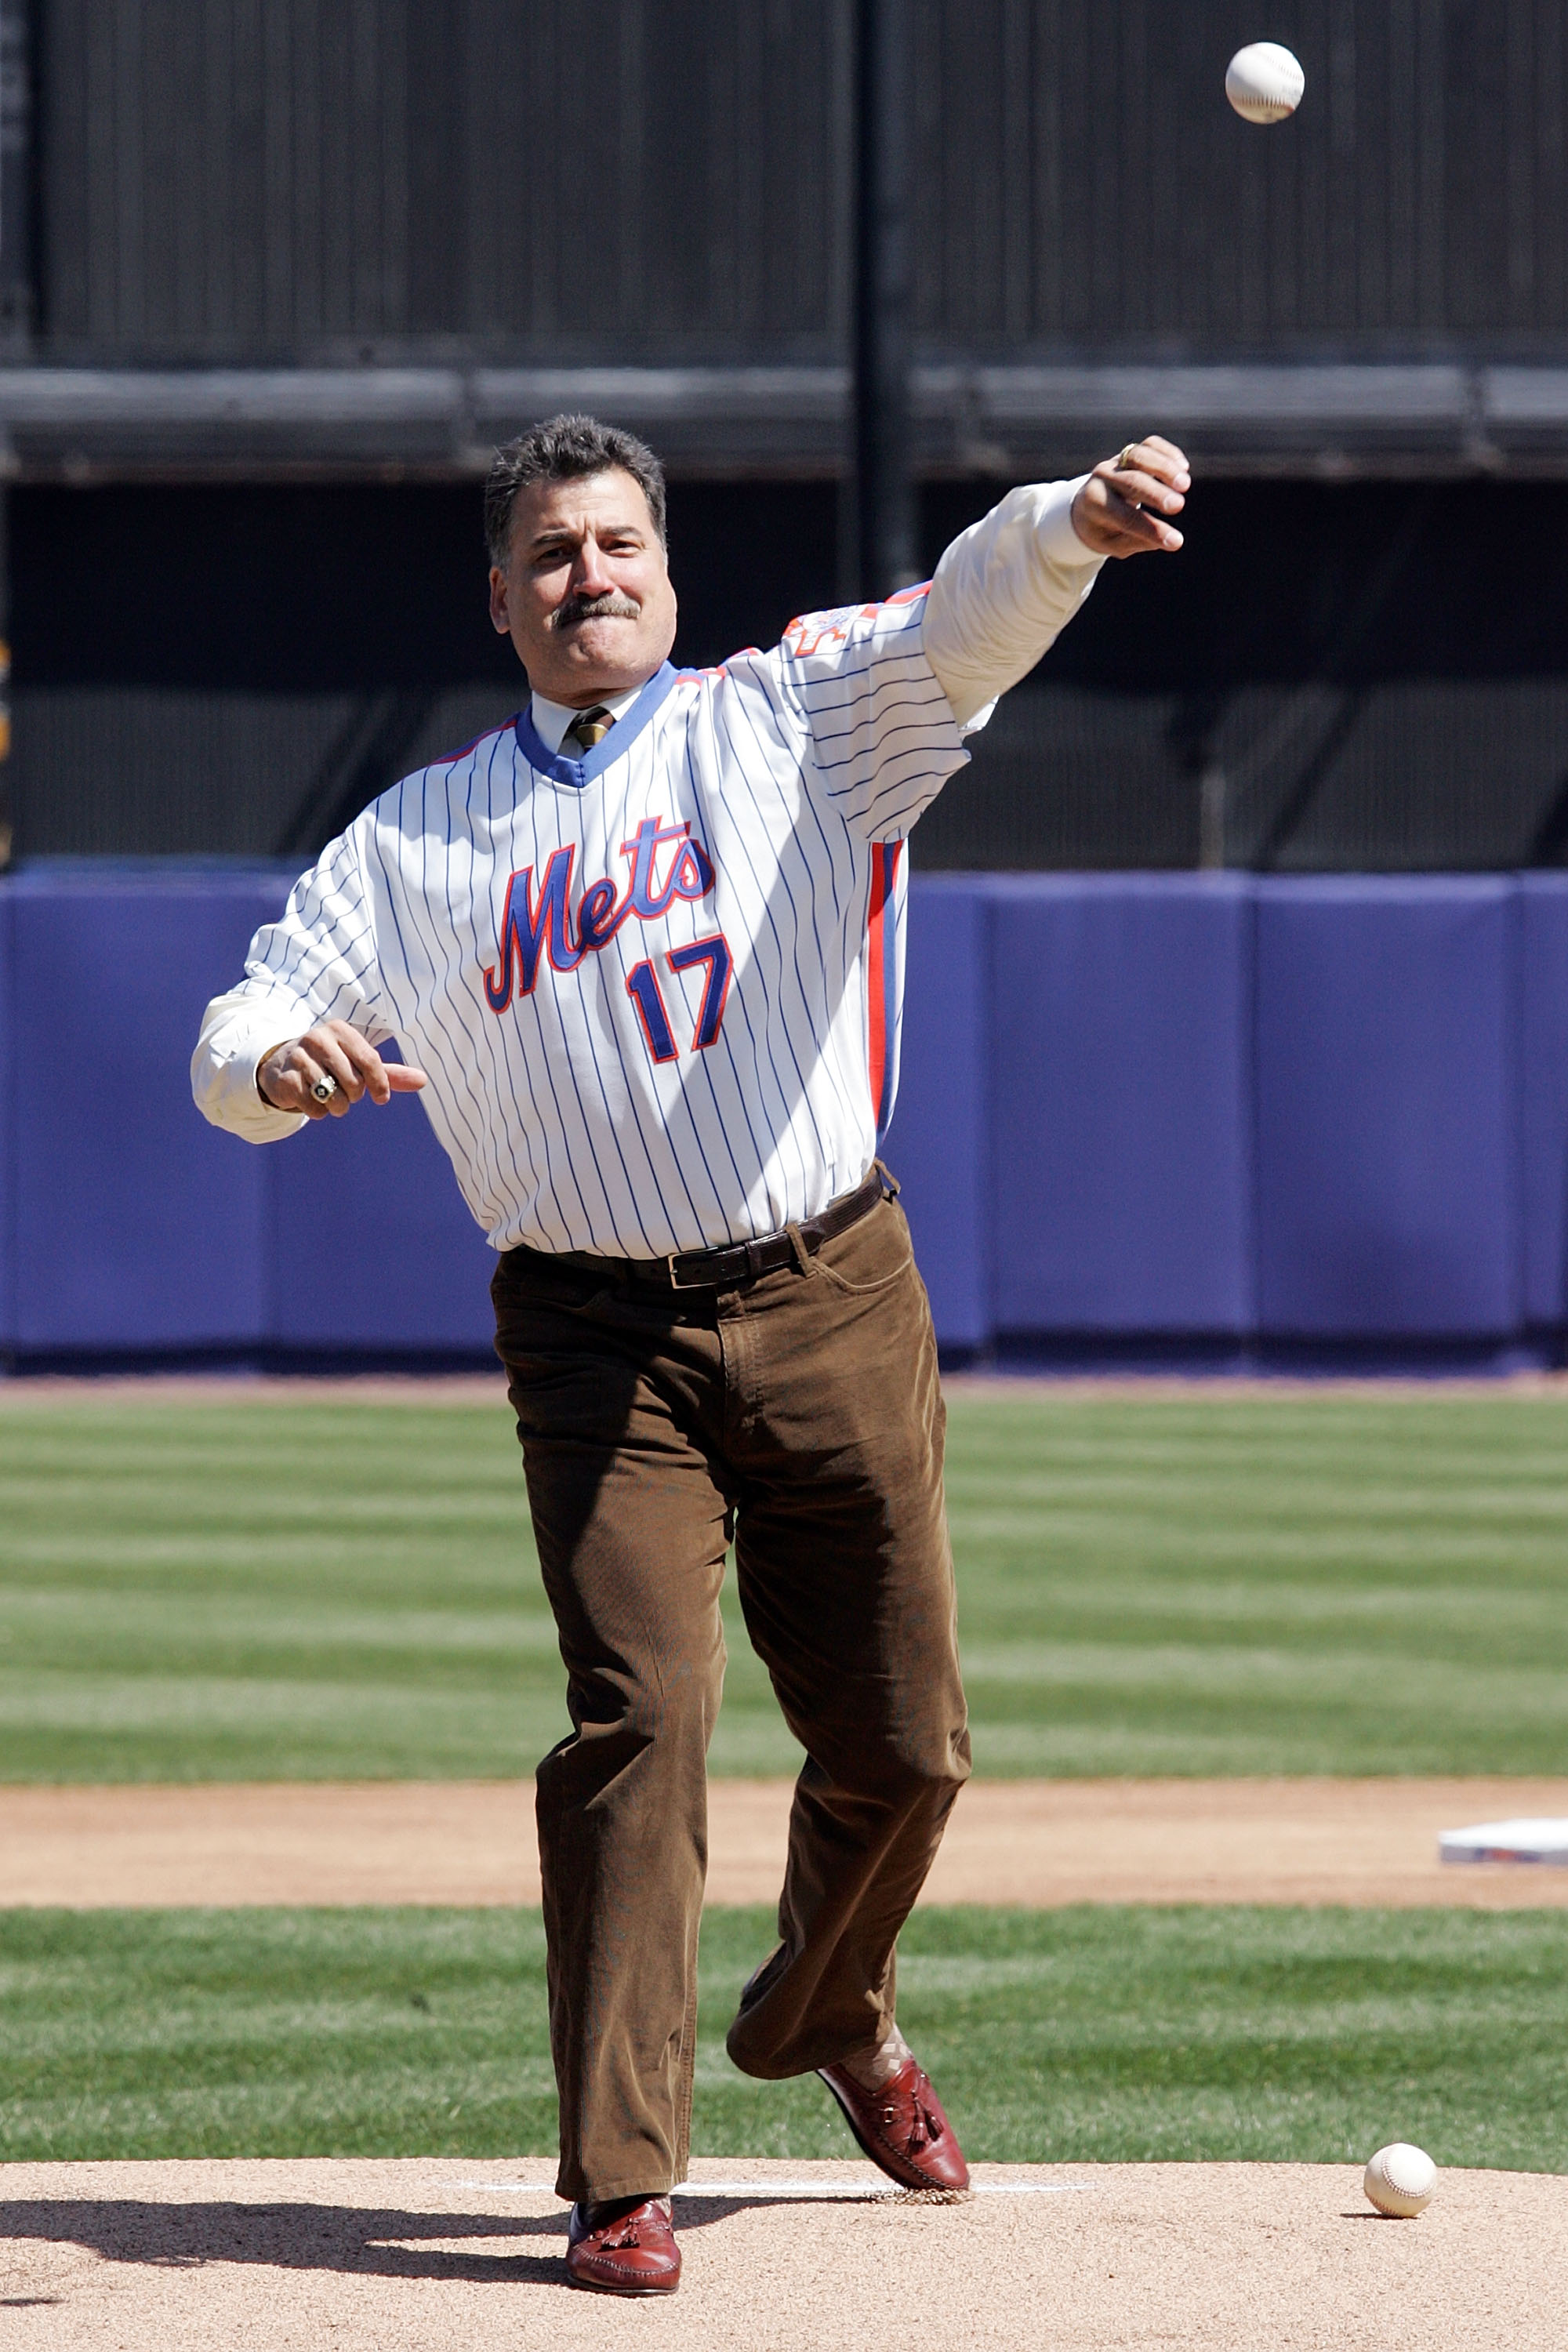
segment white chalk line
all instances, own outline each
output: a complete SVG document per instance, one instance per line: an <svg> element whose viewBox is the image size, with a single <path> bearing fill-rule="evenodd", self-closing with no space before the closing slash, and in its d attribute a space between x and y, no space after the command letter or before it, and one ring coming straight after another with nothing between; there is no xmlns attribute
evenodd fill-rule
<svg viewBox="0 0 1568 2352"><path fill-rule="evenodd" d="M890 2180L847 2181L776 2180L752 2181L700 2181L680 2183L668 2192L673 2197L695 2199L730 2199L893 2200L911 2193ZM1047 2196L1091 2192L1098 2183L971 2183L970 2195ZM545 2195L554 2194L549 2184L509 2181L462 2181L440 2185L464 2190Z"/></svg>
<svg viewBox="0 0 1568 2352"><path fill-rule="evenodd" d="M688 2182L676 2187L671 2195L692 2198L741 2196L765 2199L769 2197L895 2199L913 2193L891 2180L848 2184L827 2182ZM968 2193L978 2195L1047 2195L1089 2193L1097 2184L971 2183Z"/></svg>

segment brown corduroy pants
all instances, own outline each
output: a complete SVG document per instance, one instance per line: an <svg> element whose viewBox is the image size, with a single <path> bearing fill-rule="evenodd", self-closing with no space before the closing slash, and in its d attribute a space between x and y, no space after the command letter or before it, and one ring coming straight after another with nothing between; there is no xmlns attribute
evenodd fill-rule
<svg viewBox="0 0 1568 2352"><path fill-rule="evenodd" d="M721 1699L725 1656L718 1601L731 1530L745 1625L806 1759L795 1787L777 1949L746 1989L728 2044L737 2066L762 2078L802 2074L880 2042L894 2014L894 1943L928 1870L970 1761L942 1480L944 1416L929 1308L900 1207L887 1200L814 1256L731 1289L654 1294L609 1262L513 1250L503 1255L491 1286L544 1581L557 1622L574 1731L539 1767L537 1792L552 2049L560 2097L560 2194L584 2201L661 2193L683 2178L689 2156L699 1925L706 1864L706 1753Z"/></svg>

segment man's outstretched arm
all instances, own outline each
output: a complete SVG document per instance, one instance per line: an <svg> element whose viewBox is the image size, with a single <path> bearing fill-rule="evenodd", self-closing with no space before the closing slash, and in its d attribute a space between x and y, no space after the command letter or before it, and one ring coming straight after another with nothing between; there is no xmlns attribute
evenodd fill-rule
<svg viewBox="0 0 1568 2352"><path fill-rule="evenodd" d="M1173 520L1184 508L1191 476L1183 452L1162 436L1151 436L1078 480L1016 488L947 548L937 568L926 603L922 647L961 728L983 724L996 698L1029 672L1087 597L1104 559L1181 549L1183 539Z"/></svg>

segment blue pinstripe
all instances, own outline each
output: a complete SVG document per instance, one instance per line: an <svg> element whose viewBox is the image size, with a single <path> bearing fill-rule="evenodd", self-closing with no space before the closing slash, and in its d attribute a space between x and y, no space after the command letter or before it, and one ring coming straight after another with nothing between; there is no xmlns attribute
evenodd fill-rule
<svg viewBox="0 0 1568 2352"><path fill-rule="evenodd" d="M801 971L799 959L799 914L789 884L782 856L779 866L780 878L789 900L795 925L795 935L792 946L795 975L801 1003L808 1003L805 980ZM832 968L824 951L819 930L816 919L815 887L811 891L813 929L818 966L826 975ZM853 1107L849 1102L840 1081L838 1073L825 1055L822 1059L829 1068L833 1082L839 1096L841 1107L853 1118ZM805 866L807 882L815 882L801 838L798 824L793 834L793 844L801 853L801 862ZM740 780L755 801L755 790L746 772L745 764L742 762L739 768ZM745 706L744 697L736 697L741 705L741 714L752 728L753 742L757 740L755 730ZM855 857L851 870L851 879L858 879L858 857ZM840 919L840 953L842 953L842 923Z"/></svg>

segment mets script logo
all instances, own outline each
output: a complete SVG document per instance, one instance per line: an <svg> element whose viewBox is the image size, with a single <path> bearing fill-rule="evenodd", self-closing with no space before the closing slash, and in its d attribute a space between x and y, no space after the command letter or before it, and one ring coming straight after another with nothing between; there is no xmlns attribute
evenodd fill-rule
<svg viewBox="0 0 1568 2352"><path fill-rule="evenodd" d="M485 997L499 1016L513 1000L533 994L543 958L556 972L574 971L587 954L603 950L630 919L645 923L663 917L677 899L698 903L714 888L715 872L703 846L690 838L689 823L668 825L657 814L639 823L634 839L619 845L631 867L624 897L610 877L591 883L573 908L573 877L577 845L562 846L550 855L536 891L532 866L513 871L509 879L500 923L497 962L484 972ZM700 1049L712 1043L720 1031L732 961L721 933L668 951L664 960L676 974L701 965L707 976L693 1043ZM673 1060L679 1051L651 961L643 961L627 976L627 987L654 1060ZM658 870L662 849L671 855L661 880Z"/></svg>

